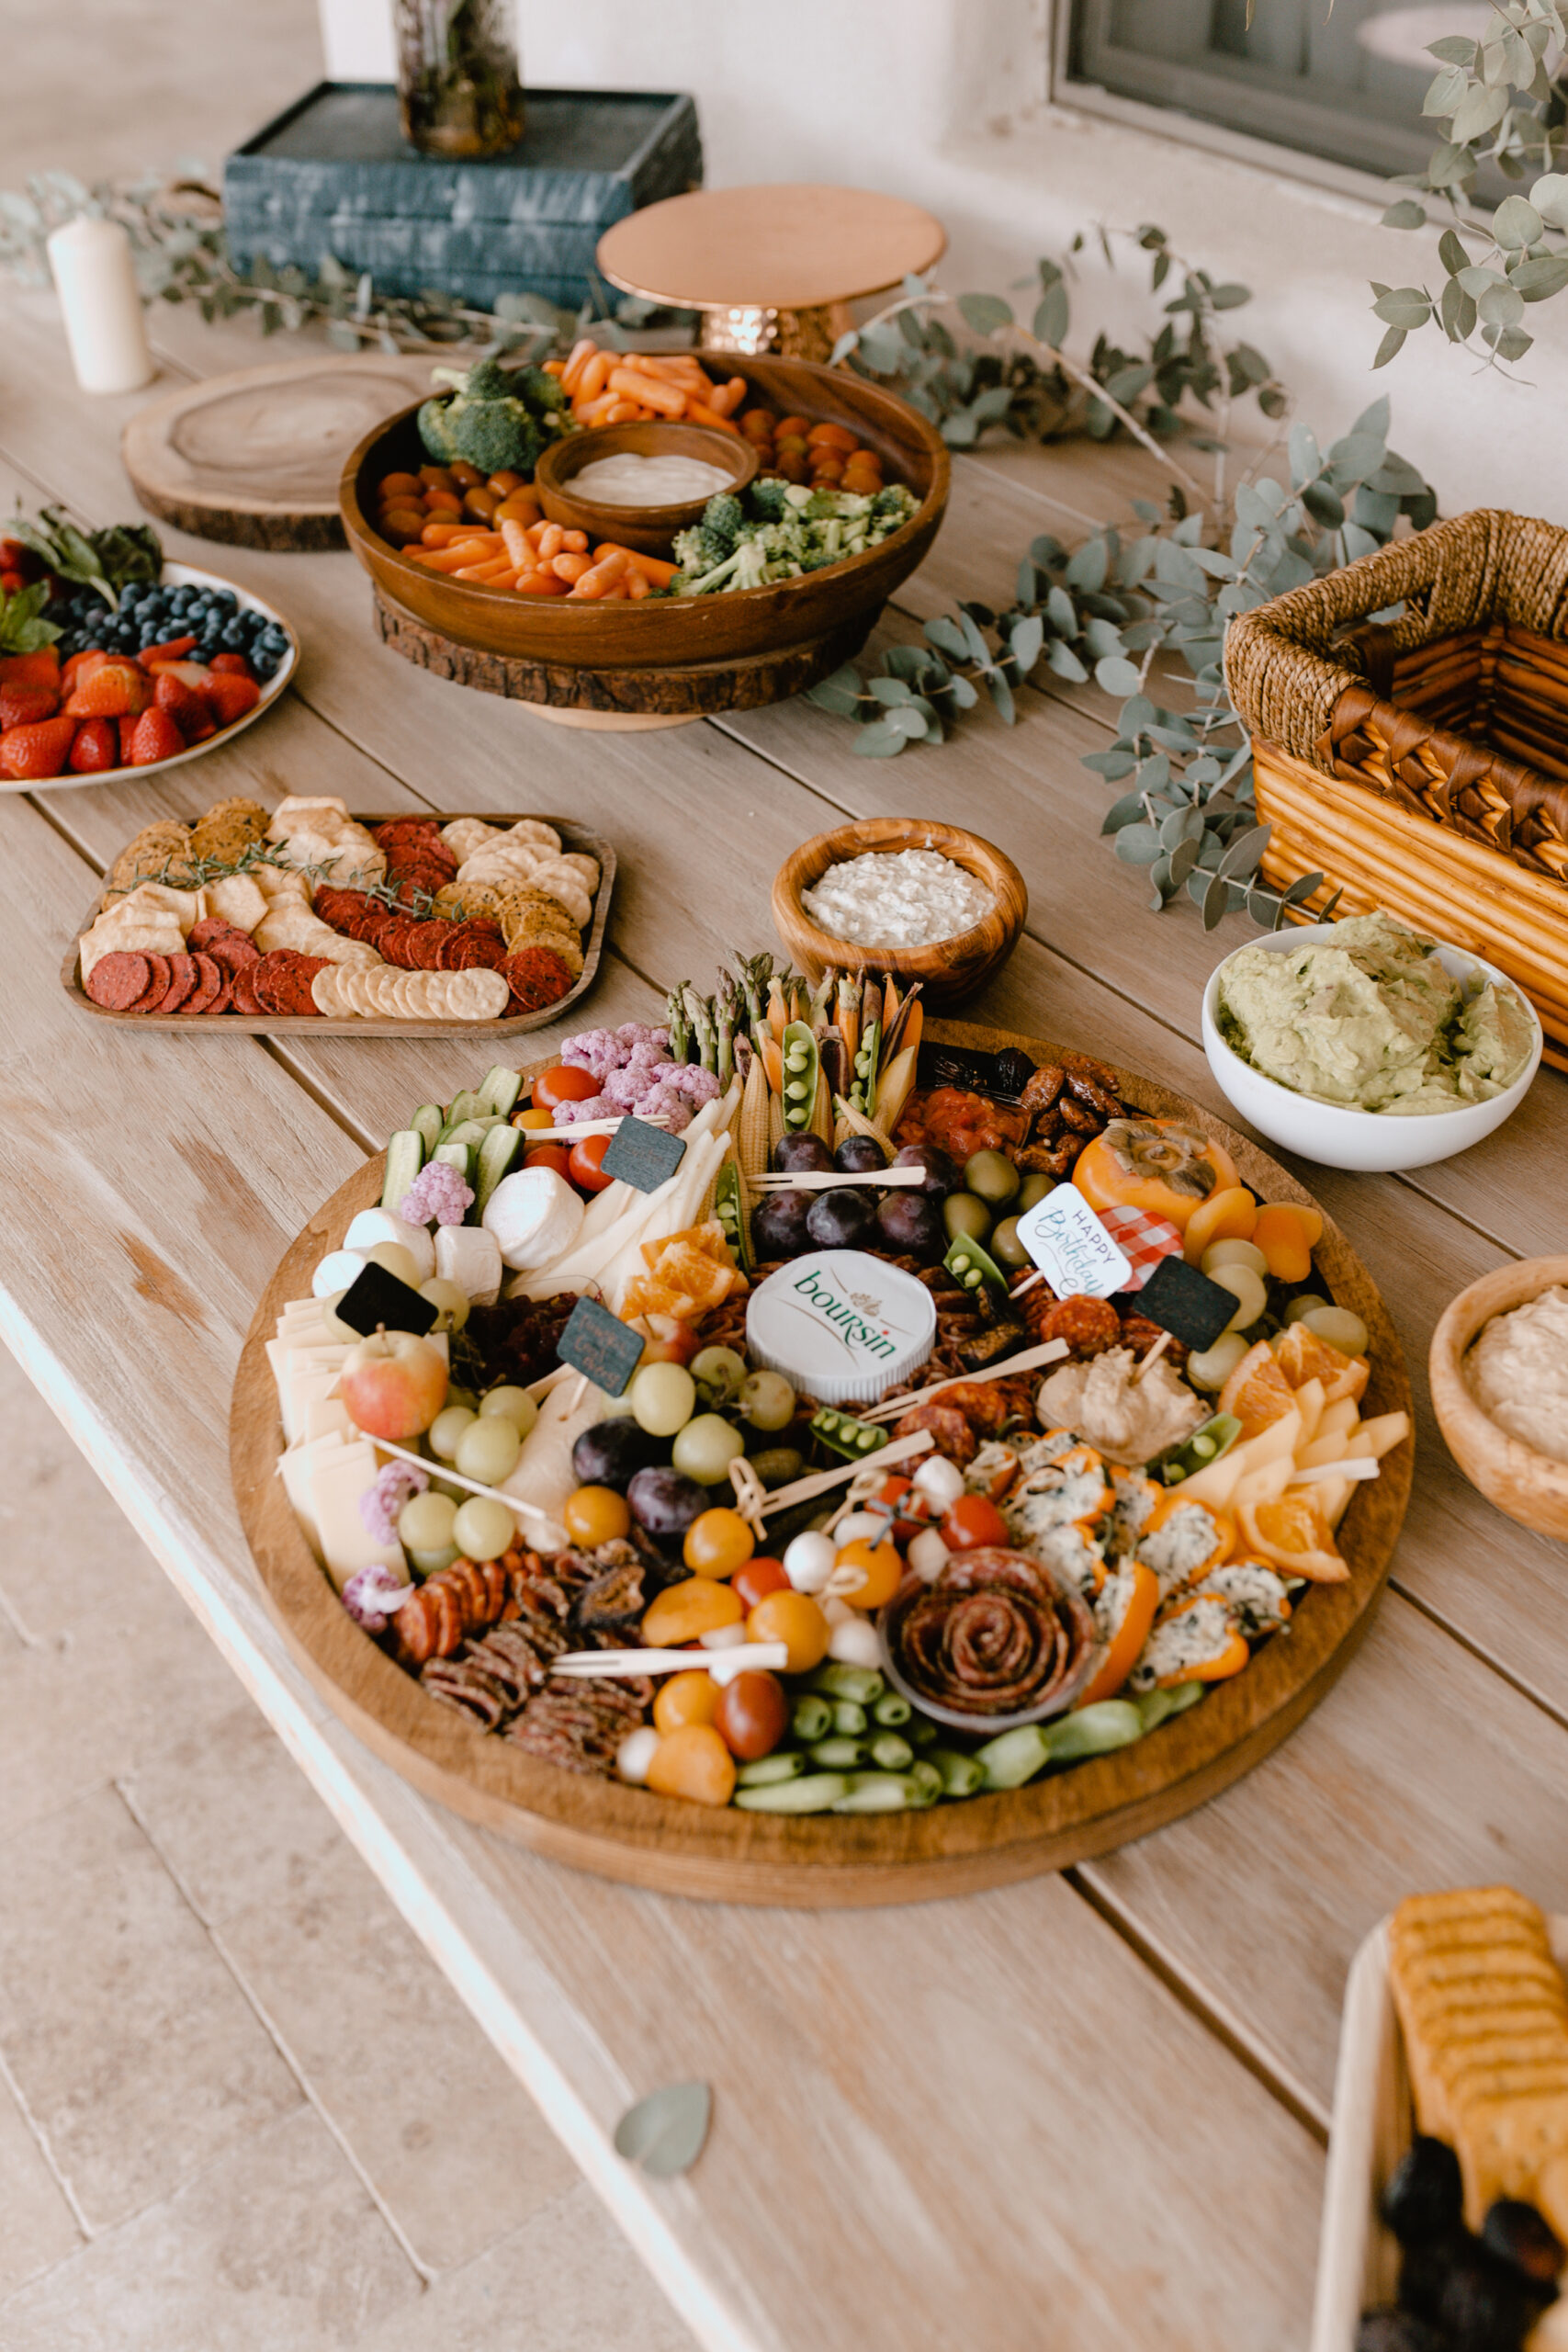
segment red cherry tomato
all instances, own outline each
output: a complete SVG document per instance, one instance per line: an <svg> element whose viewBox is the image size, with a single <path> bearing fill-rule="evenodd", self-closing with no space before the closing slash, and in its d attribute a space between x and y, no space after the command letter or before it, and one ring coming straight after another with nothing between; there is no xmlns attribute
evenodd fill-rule
<svg viewBox="0 0 1568 2352"><path fill-rule="evenodd" d="M533 1081L532 1099L534 1106L552 1110L562 1102L589 1099L600 1091L599 1084L590 1072L574 1067L562 1065L550 1068L540 1073Z"/></svg>
<svg viewBox="0 0 1568 2352"><path fill-rule="evenodd" d="M585 1137L570 1148L570 1180L581 1190L590 1193L597 1193L608 1188L615 1179L603 1171L602 1163L613 1136L599 1135Z"/></svg>
<svg viewBox="0 0 1568 2352"><path fill-rule="evenodd" d="M874 1498L876 1502L896 1507L890 1532L899 1545L906 1545L931 1521L924 1514L907 1516L897 1507L908 1506L908 1498L914 1495L917 1507L921 1499L908 1478L894 1476L884 1480Z"/></svg>
<svg viewBox="0 0 1568 2352"><path fill-rule="evenodd" d="M712 1724L734 1757L748 1762L770 1754L784 1736L789 1722L789 1706L782 1685L775 1675L763 1671L742 1672L722 1690Z"/></svg>
<svg viewBox="0 0 1568 2352"><path fill-rule="evenodd" d="M730 1580L732 1589L741 1600L749 1613L768 1593L788 1589L790 1581L780 1561L770 1556L753 1556L738 1570Z"/></svg>
<svg viewBox="0 0 1568 2352"><path fill-rule="evenodd" d="M525 1168L549 1168L568 1182L570 1178L570 1154L564 1145L552 1143L538 1147L525 1153L522 1165Z"/></svg>
<svg viewBox="0 0 1568 2352"><path fill-rule="evenodd" d="M1011 1541L1007 1524L997 1507L981 1495L968 1494L958 1498L941 1520L941 1536L951 1551L994 1546L1008 1547Z"/></svg>

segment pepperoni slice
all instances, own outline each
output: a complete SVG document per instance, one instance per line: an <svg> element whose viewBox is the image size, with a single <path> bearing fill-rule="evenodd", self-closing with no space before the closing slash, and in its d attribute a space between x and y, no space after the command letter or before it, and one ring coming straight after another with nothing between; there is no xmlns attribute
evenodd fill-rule
<svg viewBox="0 0 1568 2352"><path fill-rule="evenodd" d="M254 987L253 975L256 965L247 964L235 968L231 978L231 1008L236 1014L252 1019L262 1016L264 1011Z"/></svg>
<svg viewBox="0 0 1568 2352"><path fill-rule="evenodd" d="M118 951L103 956L94 965L85 983L85 991L94 1002L108 1010L130 1011L147 991L152 974L148 957L134 951Z"/></svg>
<svg viewBox="0 0 1568 2352"><path fill-rule="evenodd" d="M224 974L219 964L208 955L198 952L194 958L197 975L195 989L179 1009L183 1015L196 1015L207 1012L216 1001L224 988Z"/></svg>
<svg viewBox="0 0 1568 2352"><path fill-rule="evenodd" d="M319 1016L320 1010L313 998L311 984L316 974L331 961L327 958L299 955L289 971L276 986L276 992L286 1001L288 1012L294 1017Z"/></svg>
<svg viewBox="0 0 1568 2352"><path fill-rule="evenodd" d="M411 942L411 951L414 968L431 970L441 968L441 953L450 926L439 918L434 918L420 924Z"/></svg>
<svg viewBox="0 0 1568 2352"><path fill-rule="evenodd" d="M282 949L269 952L255 965L247 967L247 974L263 1012L278 1017L286 1016L290 1011L287 994L288 977L298 960L297 950Z"/></svg>
<svg viewBox="0 0 1568 2352"><path fill-rule="evenodd" d="M227 972L233 973L240 966L259 961L262 954L248 936L239 933L213 942L206 950Z"/></svg>
<svg viewBox="0 0 1568 2352"><path fill-rule="evenodd" d="M198 977L196 956L187 952L173 953L168 958L170 968L170 980L168 989L162 1002L154 1010L163 1014L170 1014L179 1012L197 987Z"/></svg>
<svg viewBox="0 0 1568 2352"><path fill-rule="evenodd" d="M149 951L142 951L151 968L151 976L147 989L135 1003L126 1009L138 1012L152 1012L157 1009L167 990L170 977L169 957Z"/></svg>
<svg viewBox="0 0 1568 2352"><path fill-rule="evenodd" d="M223 935L231 928L223 918L214 915L202 916L192 927L186 935L186 947L189 952L194 953L207 950L213 939Z"/></svg>

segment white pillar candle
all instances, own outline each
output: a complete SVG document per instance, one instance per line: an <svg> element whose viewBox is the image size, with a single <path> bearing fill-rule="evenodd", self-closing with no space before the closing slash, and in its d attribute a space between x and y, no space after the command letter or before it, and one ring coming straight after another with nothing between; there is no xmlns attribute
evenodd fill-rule
<svg viewBox="0 0 1568 2352"><path fill-rule="evenodd" d="M121 224L105 219L81 218L56 230L47 241L50 262L60 298L73 365L81 389L91 393L122 393L149 382L157 370L146 337L129 233Z"/></svg>

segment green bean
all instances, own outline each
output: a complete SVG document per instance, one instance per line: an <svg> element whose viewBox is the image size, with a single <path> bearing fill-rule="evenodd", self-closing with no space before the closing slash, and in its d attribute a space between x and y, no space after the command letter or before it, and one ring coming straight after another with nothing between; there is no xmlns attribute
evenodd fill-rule
<svg viewBox="0 0 1568 2352"><path fill-rule="evenodd" d="M985 1778L984 1769L976 1756L936 1746L929 1751L929 1762L941 1775L943 1794L955 1798L966 1797L979 1789Z"/></svg>
<svg viewBox="0 0 1568 2352"><path fill-rule="evenodd" d="M908 1775L889 1773L862 1772L850 1775L844 1794L836 1801L832 1808L837 1813L878 1814L906 1810L928 1802L921 1789Z"/></svg>
<svg viewBox="0 0 1568 2352"><path fill-rule="evenodd" d="M835 1699L849 1701L868 1707L883 1693L886 1686L880 1671L833 1660L822 1664L810 1678L810 1687Z"/></svg>
<svg viewBox="0 0 1568 2352"><path fill-rule="evenodd" d="M910 1767L907 1776L913 1790L919 1793L910 1801L925 1805L934 1804L943 1793L942 1776L939 1770L928 1760L917 1759Z"/></svg>
<svg viewBox="0 0 1568 2352"><path fill-rule="evenodd" d="M996 1736L978 1750L975 1760L981 1766L986 1789L1000 1790L1020 1787L1043 1768L1051 1754L1045 1735L1041 1725L1024 1724Z"/></svg>
<svg viewBox="0 0 1568 2352"><path fill-rule="evenodd" d="M908 1724L913 1711L909 1702L896 1690L886 1690L874 1702L872 1713L874 1719L878 1724L887 1728L901 1728Z"/></svg>
<svg viewBox="0 0 1568 2352"><path fill-rule="evenodd" d="M810 1743L807 1751L813 1762L824 1770L845 1771L853 1770L865 1763L868 1752L863 1742L846 1736L834 1736Z"/></svg>
<svg viewBox="0 0 1568 2352"><path fill-rule="evenodd" d="M914 1750L908 1742L893 1730L879 1733L870 1743L870 1752L873 1762L881 1770L902 1772L907 1770L914 1760Z"/></svg>
<svg viewBox="0 0 1568 2352"><path fill-rule="evenodd" d="M832 1726L833 1712L831 1705L822 1695L808 1691L796 1702L792 1714L792 1733L795 1738L807 1744L825 1736Z"/></svg>
<svg viewBox="0 0 1568 2352"><path fill-rule="evenodd" d="M1050 1762L1061 1763L1108 1752L1144 1736L1144 1721L1138 1707L1130 1702L1113 1698L1076 1711L1045 1728L1044 1734Z"/></svg>
<svg viewBox="0 0 1568 2352"><path fill-rule="evenodd" d="M806 1759L797 1751L779 1751L739 1766L736 1777L738 1785L743 1787L760 1787L782 1783L801 1776L805 1772Z"/></svg>
<svg viewBox="0 0 1568 2352"><path fill-rule="evenodd" d="M816 1813L834 1807L847 1793L851 1783L844 1774L825 1772L758 1787L738 1788L732 1802L739 1808L767 1813L795 1815Z"/></svg>
<svg viewBox="0 0 1568 2352"><path fill-rule="evenodd" d="M832 1704L832 1729L835 1733L854 1737L863 1736L867 1729L867 1714L863 1707L851 1701L841 1700Z"/></svg>

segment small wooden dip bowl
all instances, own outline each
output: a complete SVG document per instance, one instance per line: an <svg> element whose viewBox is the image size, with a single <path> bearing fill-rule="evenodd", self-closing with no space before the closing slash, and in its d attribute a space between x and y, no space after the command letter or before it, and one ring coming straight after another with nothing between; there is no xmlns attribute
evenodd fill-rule
<svg viewBox="0 0 1568 2352"><path fill-rule="evenodd" d="M687 424L636 421L579 432L550 443L537 462L536 482L545 516L567 528L586 531L592 541L607 540L665 558L671 554L674 536L700 521L706 497L660 506L613 504L574 492L573 479L588 463L626 452L641 457L683 456L725 468L731 477L728 488L739 492L754 479L759 460L755 446L738 434Z"/></svg>
<svg viewBox="0 0 1568 2352"><path fill-rule="evenodd" d="M901 981L919 979L928 1005L947 1006L974 992L1007 960L1022 931L1028 904L1025 882L1011 860L987 841L964 830L930 820L870 819L816 836L793 853L777 873L771 894L774 926L795 965L815 981L828 969L892 973ZM863 945L837 938L818 927L802 907L801 894L818 882L829 866L867 853L895 854L907 849L930 847L978 876L992 895L993 908L979 924L952 938L919 947Z"/></svg>
<svg viewBox="0 0 1568 2352"><path fill-rule="evenodd" d="M1483 1411L1465 1375L1462 1363L1468 1348L1488 1321L1531 1300L1554 1284L1568 1284L1568 1256L1550 1256L1506 1264L1471 1284L1451 1301L1434 1331L1429 1356L1429 1380L1433 1402L1444 1440L1464 1475L1497 1509L1535 1532L1568 1540L1568 1463L1544 1455L1503 1430Z"/></svg>

